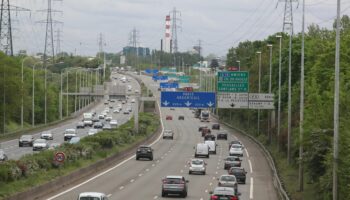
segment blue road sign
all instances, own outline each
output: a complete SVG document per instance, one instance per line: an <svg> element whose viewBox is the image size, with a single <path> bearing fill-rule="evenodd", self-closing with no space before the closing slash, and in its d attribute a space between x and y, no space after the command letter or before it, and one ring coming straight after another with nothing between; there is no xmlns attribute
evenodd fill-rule
<svg viewBox="0 0 350 200"><path fill-rule="evenodd" d="M174 82L175 83L160 83L160 88L179 88L179 84Z"/></svg>
<svg viewBox="0 0 350 200"><path fill-rule="evenodd" d="M157 81L160 80L168 80L168 76L153 76L152 79Z"/></svg>
<svg viewBox="0 0 350 200"><path fill-rule="evenodd" d="M145 73L150 74L158 74L159 72L159 70L157 69L147 69L146 68Z"/></svg>
<svg viewBox="0 0 350 200"><path fill-rule="evenodd" d="M161 92L161 107L178 107L199 108L210 108L215 107L216 94L213 92Z"/></svg>

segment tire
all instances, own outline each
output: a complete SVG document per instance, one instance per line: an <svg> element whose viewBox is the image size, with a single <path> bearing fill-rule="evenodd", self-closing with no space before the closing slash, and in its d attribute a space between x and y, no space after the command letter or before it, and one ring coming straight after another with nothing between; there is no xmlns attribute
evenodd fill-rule
<svg viewBox="0 0 350 200"><path fill-rule="evenodd" d="M136 160L139 160L139 157L136 157Z"/></svg>
<svg viewBox="0 0 350 200"><path fill-rule="evenodd" d="M154 156L150 157L150 160L153 161L153 157Z"/></svg>
<svg viewBox="0 0 350 200"><path fill-rule="evenodd" d="M167 195L163 190L162 193L162 197L166 197Z"/></svg>
<svg viewBox="0 0 350 200"><path fill-rule="evenodd" d="M194 157L197 158L198 156L196 153Z"/></svg>
<svg viewBox="0 0 350 200"><path fill-rule="evenodd" d="M187 196L187 191L185 191L182 195L183 198L186 198Z"/></svg>
<svg viewBox="0 0 350 200"><path fill-rule="evenodd" d="M208 155L205 157L209 158L209 152Z"/></svg>
<svg viewBox="0 0 350 200"><path fill-rule="evenodd" d="M175 138L171 137L172 140Z"/></svg>
<svg viewBox="0 0 350 200"><path fill-rule="evenodd" d="M203 175L206 175L206 172L204 170Z"/></svg>
<svg viewBox="0 0 350 200"><path fill-rule="evenodd" d="M19 142L19 147L23 147L24 146L20 143Z"/></svg>
<svg viewBox="0 0 350 200"><path fill-rule="evenodd" d="M189 170L189 174L192 174L191 170L190 172Z"/></svg>

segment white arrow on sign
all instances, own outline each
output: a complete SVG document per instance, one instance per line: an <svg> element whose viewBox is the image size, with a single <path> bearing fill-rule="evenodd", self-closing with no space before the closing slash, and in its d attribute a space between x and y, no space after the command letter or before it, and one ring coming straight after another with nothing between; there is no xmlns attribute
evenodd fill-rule
<svg viewBox="0 0 350 200"><path fill-rule="evenodd" d="M169 104L169 102L165 101L162 103L166 106L170 105Z"/></svg>
<svg viewBox="0 0 350 200"><path fill-rule="evenodd" d="M212 107L214 105L211 101L208 103L206 104L210 107Z"/></svg>
<svg viewBox="0 0 350 200"><path fill-rule="evenodd" d="M188 108L192 103L191 104L188 100L185 104Z"/></svg>

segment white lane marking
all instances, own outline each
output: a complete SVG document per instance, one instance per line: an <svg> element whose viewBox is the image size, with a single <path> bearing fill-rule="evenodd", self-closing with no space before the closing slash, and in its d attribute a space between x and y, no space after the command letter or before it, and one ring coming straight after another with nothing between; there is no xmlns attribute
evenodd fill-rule
<svg viewBox="0 0 350 200"><path fill-rule="evenodd" d="M250 172L253 173L252 164L250 158L248 161L250 169Z"/></svg>
<svg viewBox="0 0 350 200"><path fill-rule="evenodd" d="M185 172L183 171L185 170L180 170L181 173Z"/></svg>
<svg viewBox="0 0 350 200"><path fill-rule="evenodd" d="M211 178L214 180L217 178L215 177Z"/></svg>
<svg viewBox="0 0 350 200"><path fill-rule="evenodd" d="M157 196L156 196L152 199L157 199L159 197Z"/></svg>
<svg viewBox="0 0 350 200"><path fill-rule="evenodd" d="M250 157L248 152L246 148L245 147L245 152L246 152L248 159Z"/></svg>
<svg viewBox="0 0 350 200"><path fill-rule="evenodd" d="M253 184L254 186L253 182L253 178L251 177L250 191L250 199L253 199Z"/></svg>
<svg viewBox="0 0 350 200"><path fill-rule="evenodd" d="M164 156L167 156L167 153L165 153Z"/></svg>
<svg viewBox="0 0 350 200"><path fill-rule="evenodd" d="M149 172L147 171L149 171L148 167L145 171Z"/></svg>
<svg viewBox="0 0 350 200"><path fill-rule="evenodd" d="M112 196L112 194L108 194L107 196L108 198Z"/></svg>
<svg viewBox="0 0 350 200"><path fill-rule="evenodd" d="M130 183L132 183L136 180L132 179L131 178Z"/></svg>
<svg viewBox="0 0 350 200"><path fill-rule="evenodd" d="M152 167L156 166L154 165L156 164L152 164Z"/></svg>
<svg viewBox="0 0 350 200"><path fill-rule="evenodd" d="M208 193L208 190L206 188L205 193Z"/></svg>
<svg viewBox="0 0 350 200"><path fill-rule="evenodd" d="M155 161L158 163L161 161L159 160Z"/></svg>
<svg viewBox="0 0 350 200"><path fill-rule="evenodd" d="M203 198L200 198L200 200L203 200Z"/></svg>
<svg viewBox="0 0 350 200"><path fill-rule="evenodd" d="M120 190L124 189L124 186L122 186L119 188Z"/></svg>
<svg viewBox="0 0 350 200"><path fill-rule="evenodd" d="M141 177L143 174L141 173L137 176Z"/></svg>
<svg viewBox="0 0 350 200"><path fill-rule="evenodd" d="M210 181L209 185L212 186L212 183Z"/></svg>
<svg viewBox="0 0 350 200"><path fill-rule="evenodd" d="M69 192L76 189L77 188L98 178L117 168L121 166L132 159L136 158L135 157L135 155L133 155L111 168L110 168L103 172L81 183L66 190L47 199L48 200L52 200ZM162 117L162 112L159 104L157 101L158 110L159 108L161 127L162 127L162 131L158 138L153 142L148 146L152 146L158 142L159 142L162 137L164 130L164 125ZM123 185L122 187L124 188Z"/></svg>
<svg viewBox="0 0 350 200"><path fill-rule="evenodd" d="M217 170L215 173L216 174L218 174Z"/></svg>
<svg viewBox="0 0 350 200"><path fill-rule="evenodd" d="M162 156L161 159L164 159L164 156Z"/></svg>

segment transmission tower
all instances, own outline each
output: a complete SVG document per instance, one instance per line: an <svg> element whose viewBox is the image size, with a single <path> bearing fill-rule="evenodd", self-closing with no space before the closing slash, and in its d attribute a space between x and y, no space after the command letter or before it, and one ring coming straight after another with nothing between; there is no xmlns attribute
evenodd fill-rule
<svg viewBox="0 0 350 200"><path fill-rule="evenodd" d="M135 28L130 32L129 39L129 46L133 47L133 48L135 52L136 56L138 56L138 48L140 45L139 38L140 38L139 34L140 34L138 30Z"/></svg>
<svg viewBox="0 0 350 200"><path fill-rule="evenodd" d="M98 54L100 60L101 58L101 54L104 52L103 48L104 44L104 40L102 32L101 34L100 32L98 40L99 48L99 53Z"/></svg>
<svg viewBox="0 0 350 200"><path fill-rule="evenodd" d="M61 44L62 40L61 39L61 34L62 32L59 28L55 31L56 35L56 41L55 39L56 43L56 56L58 57L62 55L60 55L61 53Z"/></svg>
<svg viewBox="0 0 350 200"><path fill-rule="evenodd" d="M11 1L9 0L1 0L1 4L0 23L0 50L4 52L4 53L8 55L13 56L13 41L12 34L11 15L11 11L29 11L31 10L15 6L11 6L9 2Z"/></svg>
<svg viewBox="0 0 350 200"><path fill-rule="evenodd" d="M278 0L278 4L279 2L283 2L285 3L284 8L283 30L283 32L288 33L294 33L293 26L294 23L293 18L293 3L298 3L299 5L299 0Z"/></svg>
<svg viewBox="0 0 350 200"><path fill-rule="evenodd" d="M178 40L177 33L178 29L181 29L181 21L180 16L181 18L181 12L177 10L175 8L171 11L172 19L172 35L171 33L172 39L172 51L173 53L177 53L178 51Z"/></svg>

